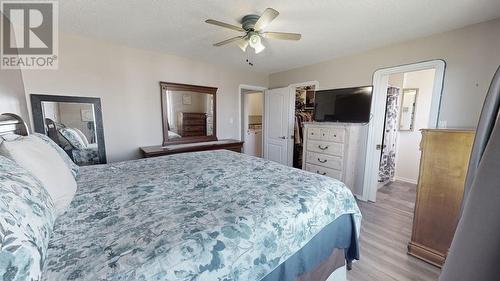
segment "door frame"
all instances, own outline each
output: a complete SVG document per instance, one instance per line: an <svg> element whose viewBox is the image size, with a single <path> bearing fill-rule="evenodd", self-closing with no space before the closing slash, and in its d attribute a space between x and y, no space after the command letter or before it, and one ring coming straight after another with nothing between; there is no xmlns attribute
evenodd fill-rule
<svg viewBox="0 0 500 281"><path fill-rule="evenodd" d="M376 145L381 143L382 139L384 123L386 94L389 75L405 72L410 72L429 69L435 69L435 73L428 128L438 128L439 115L446 65L446 63L443 59L433 60L397 66L379 69L374 72L373 77L373 91L371 107L371 121L368 125L368 136L366 146L366 154L363 185L363 196L359 200L376 202L378 168L380 163L380 151L376 149Z"/></svg>
<svg viewBox="0 0 500 281"><path fill-rule="evenodd" d="M240 141L244 141L244 128L243 124L244 120L242 115L244 111L243 108L244 105L242 96L243 96L242 90L249 90L262 92L265 96L265 91L269 89L267 87L250 85L242 84L240 84L238 88L238 124L238 138ZM265 98L264 96L262 103L263 101L262 123L262 141L264 142L265 136L264 137L265 132L264 127L265 129ZM264 143L263 144L262 151L262 155L264 155Z"/></svg>
<svg viewBox="0 0 500 281"><path fill-rule="evenodd" d="M288 143L289 148L287 152L288 152L287 162L289 167L293 166L294 139L293 134L294 136L295 113L295 90L297 87L301 87L313 85L315 86L315 91L319 91L319 81L315 80L303 82L295 83L288 85L290 94L290 101L289 108L290 112L289 117L289 135L290 137Z"/></svg>

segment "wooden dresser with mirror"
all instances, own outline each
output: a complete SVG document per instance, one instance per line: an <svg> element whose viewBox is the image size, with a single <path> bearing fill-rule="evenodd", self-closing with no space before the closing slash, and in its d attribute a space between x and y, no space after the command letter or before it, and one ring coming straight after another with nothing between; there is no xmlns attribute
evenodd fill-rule
<svg viewBox="0 0 500 281"><path fill-rule="evenodd" d="M153 157L178 153L209 150L224 149L241 152L243 141L229 139L223 140L218 140L216 134L216 98L217 88L213 87L164 82L160 82L162 118L163 140L162 145L145 147L140 148L143 157Z"/></svg>

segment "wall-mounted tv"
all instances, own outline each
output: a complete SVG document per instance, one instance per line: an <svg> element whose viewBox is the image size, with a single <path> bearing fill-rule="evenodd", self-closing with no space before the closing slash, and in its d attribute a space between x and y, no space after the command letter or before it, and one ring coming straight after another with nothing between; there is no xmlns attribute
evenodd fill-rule
<svg viewBox="0 0 500 281"><path fill-rule="evenodd" d="M347 88L315 91L315 103L314 120L320 122L334 122L357 123L367 123L370 118L371 102L373 86L365 86L361 87Z"/></svg>

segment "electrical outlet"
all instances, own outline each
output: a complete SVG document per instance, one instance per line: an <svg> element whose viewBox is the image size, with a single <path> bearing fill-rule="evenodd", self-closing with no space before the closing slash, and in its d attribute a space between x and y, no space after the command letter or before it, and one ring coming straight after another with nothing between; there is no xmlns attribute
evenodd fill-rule
<svg viewBox="0 0 500 281"><path fill-rule="evenodd" d="M445 120L440 120L438 123L438 128L447 128L447 121Z"/></svg>

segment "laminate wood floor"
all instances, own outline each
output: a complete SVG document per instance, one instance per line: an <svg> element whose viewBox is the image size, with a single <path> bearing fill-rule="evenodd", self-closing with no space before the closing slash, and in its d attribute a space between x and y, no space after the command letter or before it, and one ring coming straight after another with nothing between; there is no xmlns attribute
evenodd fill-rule
<svg viewBox="0 0 500 281"><path fill-rule="evenodd" d="M348 281L401 281L412 280L433 281L437 280L440 273L440 269L414 257L407 255L407 244L411 238L413 211L416 194L416 185L400 182L394 182L379 189L376 203L358 202L363 217L361 225L360 242L360 260L354 262L352 270L348 272Z"/></svg>

